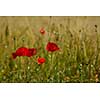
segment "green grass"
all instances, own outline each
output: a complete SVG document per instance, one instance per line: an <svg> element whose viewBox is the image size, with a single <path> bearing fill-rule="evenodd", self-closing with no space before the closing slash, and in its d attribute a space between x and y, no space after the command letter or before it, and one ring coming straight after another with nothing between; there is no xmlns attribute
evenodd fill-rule
<svg viewBox="0 0 100 100"><path fill-rule="evenodd" d="M1 33L0 34L0 82L4 83L8 82L10 83L14 82L18 82L25 83L23 82L36 83L42 83L40 82L49 83L56 83L60 82L63 83L69 82L67 83L75 83L80 82L78 83L87 82L91 82L95 83L96 82L100 82L100 36L98 26L97 27L95 26L96 22L93 26L93 30L92 28L93 33L90 34L89 29L80 27L80 30L74 31L72 31L73 27L70 26L70 23L66 24L62 23L60 23L61 21L54 22L53 17L16 17L14 20L14 17L2 17L1 20L2 24L0 24ZM22 46L31 48L32 47L37 48L38 50L36 55L30 58L28 57L17 57L16 59L12 59L12 52L16 52L17 48L22 47ZM46 51L46 45L48 41L52 41L56 43L60 48L60 49L61 50L50 53ZM38 56L43 57L47 60L44 64L40 65L37 62L37 58L40 57ZM46 31L46 34L42 35L39 32L40 27L44 27ZM20 22L20 24L15 21L17 20L21 21ZM21 22L24 18L25 19L22 24ZM72 20L68 19L67 21L69 22ZM36 23L33 26L32 22ZM42 18L46 19L46 21L42 19ZM61 17L64 18L68 18L66 17ZM55 19L57 18L56 16ZM74 18L73 16L72 19ZM35 19L36 21L33 20ZM21 24L22 26L19 25ZM23 25L25 24L26 26Z"/></svg>

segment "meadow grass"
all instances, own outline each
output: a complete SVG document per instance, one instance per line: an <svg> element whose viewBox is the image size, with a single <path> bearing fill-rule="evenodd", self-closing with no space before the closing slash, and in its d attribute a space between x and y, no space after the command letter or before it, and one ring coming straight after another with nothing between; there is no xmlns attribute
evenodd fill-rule
<svg viewBox="0 0 100 100"><path fill-rule="evenodd" d="M59 83L57 82L64 83L75 83L90 82L94 83L96 82L100 82L100 36L98 29L98 25L94 24L94 29L93 34L89 34L87 28L80 28L80 30L75 31L70 29L72 29L70 25L70 19L68 19L67 24L67 25L63 24L59 23L61 22L55 23L52 21L52 17L48 17L47 22L43 21L42 19L43 25L38 22L37 26L33 25L31 24L33 23L29 23L29 19L27 19L27 17L20 18L22 17L17 17L17 19L22 21L24 19L23 23L21 23L23 27L22 29L18 23L17 24L16 18L14 21L16 22L12 22L12 19L14 19L14 17L3 17L1 21L2 23L0 26L1 31L0 38L0 82L5 83L13 83L11 82L18 83L26 83L24 82L33 83ZM17 57L16 59L12 59L12 53L16 51L19 47L26 47L31 48L33 47L37 48L37 54L31 57ZM53 52L49 52L46 50L46 46L49 41L51 41L57 44L60 48L60 50ZM42 64L41 65L37 63L37 58L39 57L44 57L46 60L46 62ZM45 35L40 34L39 29L44 26L46 33ZM24 27L24 24L27 24L27 27ZM41 20L41 17L38 18ZM19 25L18 27L16 26Z"/></svg>

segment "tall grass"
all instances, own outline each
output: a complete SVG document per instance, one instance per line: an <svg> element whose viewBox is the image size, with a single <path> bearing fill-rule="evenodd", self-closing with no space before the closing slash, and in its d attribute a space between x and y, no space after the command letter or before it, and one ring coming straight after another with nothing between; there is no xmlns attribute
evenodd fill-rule
<svg viewBox="0 0 100 100"><path fill-rule="evenodd" d="M3 25L4 29L4 30L0 35L0 82L28 82L36 83L39 82L47 82L51 83L58 82L64 82L62 83L69 82L100 82L100 54L99 56L100 50L100 37L98 31L98 26L94 24L94 36L93 34L89 34L87 29L83 28L79 30L75 31L71 31L70 23L70 19L68 19L69 24L68 25L64 25L59 23L57 24L52 21L52 17L49 18L47 27L46 25L42 26L46 29L46 34L42 35L40 33L38 27L36 32L32 31L32 26L28 21L27 17L25 17L25 21L28 25L26 28L18 30L16 28L14 33L12 33L12 27L10 21L9 23L9 18L7 19L8 21L7 23ZM28 58L30 57L17 57L16 59L12 59L12 52L14 52L20 47L27 47L31 48L33 47L37 48L37 53L35 56ZM60 51L50 52L46 51L46 45L49 41L53 41L54 42L60 47ZM39 57L43 57L47 60L46 61L45 63L41 65L37 63L37 58Z"/></svg>

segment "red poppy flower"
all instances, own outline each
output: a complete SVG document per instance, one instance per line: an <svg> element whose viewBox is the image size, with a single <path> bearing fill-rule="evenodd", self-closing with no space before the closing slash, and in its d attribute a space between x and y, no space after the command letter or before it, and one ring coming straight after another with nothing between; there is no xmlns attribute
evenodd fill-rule
<svg viewBox="0 0 100 100"><path fill-rule="evenodd" d="M43 36L45 33L45 32L44 28L42 28L41 27L40 32Z"/></svg>
<svg viewBox="0 0 100 100"><path fill-rule="evenodd" d="M24 47L20 47L22 48L18 48L16 51L16 55L19 56L27 56L29 52L28 48Z"/></svg>
<svg viewBox="0 0 100 100"><path fill-rule="evenodd" d="M52 42L48 42L47 47L46 45L46 50L52 52L59 50L59 47L57 46L58 45Z"/></svg>
<svg viewBox="0 0 100 100"><path fill-rule="evenodd" d="M28 48L28 55L26 56L30 57L36 54L37 52L38 51L34 48L30 48L29 50Z"/></svg>
<svg viewBox="0 0 100 100"><path fill-rule="evenodd" d="M38 60L38 64L42 64L46 61L45 58L38 58L37 62Z"/></svg>
<svg viewBox="0 0 100 100"><path fill-rule="evenodd" d="M18 56L26 56L30 57L36 54L37 52L35 48L31 48L29 49L25 47L20 47L22 48L18 48L15 53L12 53L13 59L14 59Z"/></svg>

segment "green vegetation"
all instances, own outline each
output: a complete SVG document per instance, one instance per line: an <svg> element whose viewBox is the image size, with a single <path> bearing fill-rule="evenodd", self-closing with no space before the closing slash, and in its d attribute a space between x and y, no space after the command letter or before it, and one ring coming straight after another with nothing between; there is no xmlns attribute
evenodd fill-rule
<svg viewBox="0 0 100 100"><path fill-rule="evenodd" d="M74 18L74 17L68 18L70 17L62 17L62 19L66 18L67 21L63 21L63 23L61 19L59 21L55 22L56 16L54 20L53 21L53 17L1 17L0 20L1 24L0 25L0 82L5 83L13 83L11 82L18 83L22 83L26 82L31 83L59 83L57 82L63 83L67 82L68 83L74 83L91 82L95 83L96 82L100 82L100 38L99 29L97 23L93 23L93 28L88 29L89 24L87 21L87 27L83 27L77 28L74 30L70 23L71 23L71 19L74 19ZM16 51L19 47L36 48L37 48L37 54L31 57L18 57L15 59L12 58L12 53ZM49 52L46 50L46 46L49 41L51 41L55 43L59 46L60 50L53 52ZM44 57L46 60L46 62L42 64L37 64L37 58L40 57ZM46 32L45 34L41 34L39 30L43 26ZM76 16L75 18L76 19L78 18ZM83 17L81 18L85 18L87 17ZM19 21L20 23L17 22Z"/></svg>

